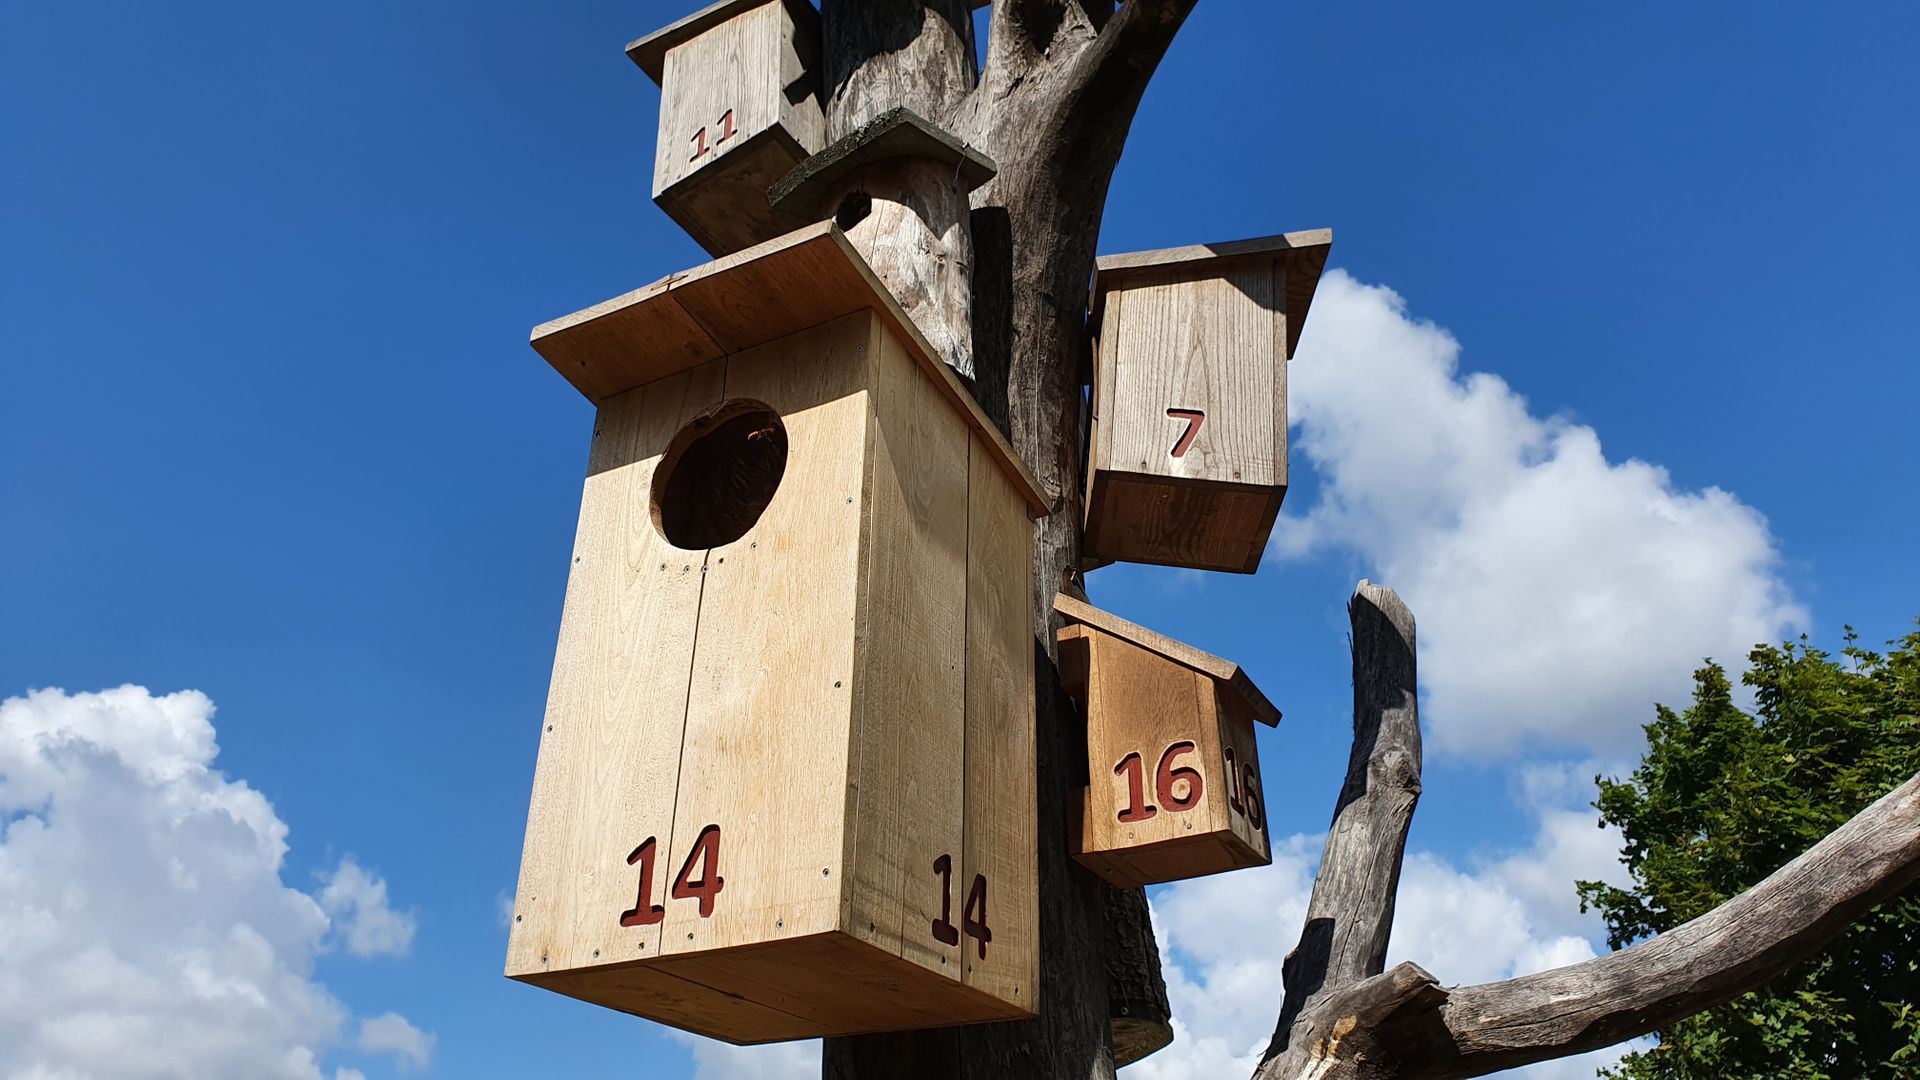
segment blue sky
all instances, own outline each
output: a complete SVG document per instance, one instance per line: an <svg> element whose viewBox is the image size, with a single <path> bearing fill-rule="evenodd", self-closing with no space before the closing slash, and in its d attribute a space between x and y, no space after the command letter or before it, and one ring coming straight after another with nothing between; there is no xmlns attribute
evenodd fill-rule
<svg viewBox="0 0 1920 1080"><path fill-rule="evenodd" d="M502 979L501 899L512 888L590 424L591 408L524 345L528 327L704 259L647 198L658 91L620 53L624 42L684 13L678 5L602 3L48 4L0 0L0 698L56 686L73 696L134 683L152 694L21 699L0 727L146 746L148 765L47 761L0 748L0 859L35 875L35 895L93 897L57 922L65 959L143 955L109 911L204 935L215 907L259 931L286 1003L269 1043L312 1052L285 1075L509 1077L596 1066L647 1076L789 1076L807 1048L739 1056ZM1261 748L1278 849L1274 867L1156 891L1183 1041L1136 1072L1171 1079L1242 1060L1278 1006L1231 988L1272 985L1345 761L1348 691L1343 601L1362 575L1400 587L1421 620L1429 765L1397 950L1460 982L1578 958L1595 928L1569 910L1572 875L1604 871L1606 839L1582 810L1592 772L1629 762L1653 700L1680 700L1695 662L1780 634L1895 636L1920 612L1912 297L1920 279L1914 8L1867 2L1823 8L1206 2L1173 48L1141 109L1111 193L1103 253L1333 226L1333 267L1294 365L1294 487L1267 561L1253 579L1120 566L1092 578L1103 606L1243 663L1288 716ZM21 824L68 799L146 820L185 797L250 823L243 868L207 856L251 901L143 910L92 862L60 861ZM24 891L0 906L0 940L30 932ZM0 995L26 975L0 957Z"/></svg>

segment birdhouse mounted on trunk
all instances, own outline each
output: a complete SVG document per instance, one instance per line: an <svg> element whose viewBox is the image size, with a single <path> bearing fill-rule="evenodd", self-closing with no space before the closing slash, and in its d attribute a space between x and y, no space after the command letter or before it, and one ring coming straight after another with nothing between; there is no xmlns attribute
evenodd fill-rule
<svg viewBox="0 0 1920 1080"><path fill-rule="evenodd" d="M1257 569L1287 486L1287 370L1332 241L1329 229L1242 241L1098 258L1090 309L1095 341L1084 550L1088 566L1127 561L1247 573Z"/></svg>
<svg viewBox="0 0 1920 1080"><path fill-rule="evenodd" d="M1131 623L1064 594L1056 597L1055 608L1068 623L1058 633L1061 678L1068 693L1084 706L1090 781L1072 847L1075 859L1115 887L1157 884L1270 863L1270 843L1253 724L1277 725L1281 715L1238 666Z"/></svg>
<svg viewBox="0 0 1920 1080"><path fill-rule="evenodd" d="M836 227L824 222L536 328L533 346L598 408L532 796L507 963L509 977L738 1044L1029 1017L1038 1004L1031 519L1048 509L1031 476Z"/></svg>
<svg viewBox="0 0 1920 1080"><path fill-rule="evenodd" d="M627 55L662 88L652 194L653 200L711 255L728 254L781 235L806 221L789 219L773 210L766 195L772 184L825 144L825 122L819 92L819 19L808 0L724 0L628 45Z"/></svg>

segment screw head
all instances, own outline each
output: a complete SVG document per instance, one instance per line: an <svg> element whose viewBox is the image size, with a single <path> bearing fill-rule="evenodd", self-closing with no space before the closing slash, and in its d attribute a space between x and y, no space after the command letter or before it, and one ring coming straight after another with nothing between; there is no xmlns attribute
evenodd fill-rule
<svg viewBox="0 0 1920 1080"><path fill-rule="evenodd" d="M522 922L523 916L516 914L514 918L514 922L518 923Z"/></svg>

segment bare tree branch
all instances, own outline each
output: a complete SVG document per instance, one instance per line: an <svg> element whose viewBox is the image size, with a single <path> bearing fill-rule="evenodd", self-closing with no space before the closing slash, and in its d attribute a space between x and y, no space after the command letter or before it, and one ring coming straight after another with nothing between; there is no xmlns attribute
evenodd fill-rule
<svg viewBox="0 0 1920 1080"><path fill-rule="evenodd" d="M1256 1080L1340 1080L1377 1077L1442 1078L1474 1076L1595 1049L1655 1030L1760 987L1820 949L1852 923L1920 880L1920 775L1916 775L1762 882L1706 915L1624 950L1568 967L1496 983L1446 989L1411 963L1319 1000L1302 1013L1287 1049L1262 1064Z"/></svg>
<svg viewBox="0 0 1920 1080"><path fill-rule="evenodd" d="M1285 998L1268 1056L1285 1051L1294 1020L1312 1001L1383 971L1406 839L1421 788L1422 747L1417 714L1414 616L1393 590L1362 580L1350 600L1354 734L1348 770L1325 845L1300 942L1284 963Z"/></svg>

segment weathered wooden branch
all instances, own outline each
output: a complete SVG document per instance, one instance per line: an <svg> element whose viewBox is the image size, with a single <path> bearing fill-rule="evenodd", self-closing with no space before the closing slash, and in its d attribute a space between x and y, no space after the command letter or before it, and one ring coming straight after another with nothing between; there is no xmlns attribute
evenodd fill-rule
<svg viewBox="0 0 1920 1080"><path fill-rule="evenodd" d="M1448 989L1410 962L1379 975L1392 908L1390 880L1396 873L1418 783L1418 740L1414 736L1410 772L1390 759L1407 751L1390 736L1395 720L1383 718L1376 735L1362 720L1364 708L1389 707L1364 693L1361 686L1390 687L1396 680L1362 672L1376 664L1395 671L1398 657L1374 652L1378 639L1363 638L1361 592L1355 604L1356 762L1367 761L1365 790L1355 797L1355 768L1351 766L1300 947L1289 960L1282 1023L1255 1080L1355 1080L1471 1077L1592 1050L1648 1033L1757 988L1813 954L1874 907L1920 882L1920 775L1891 792L1772 876L1708 914L1622 951L1563 968L1494 983ZM1372 840L1389 845L1371 863L1348 849ZM1353 813L1384 795L1385 805ZM1412 650L1411 618L1406 619L1406 644Z"/></svg>
<svg viewBox="0 0 1920 1080"><path fill-rule="evenodd" d="M1421 788L1422 747L1418 721L1414 618L1393 590L1362 580L1350 600L1354 735L1346 778L1338 798L1300 941L1284 963L1285 1000L1268 1055L1285 1051L1296 1017L1316 999L1383 971L1406 839Z"/></svg>

